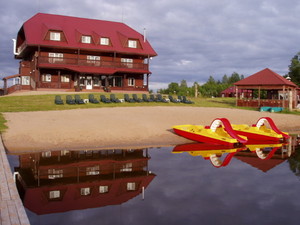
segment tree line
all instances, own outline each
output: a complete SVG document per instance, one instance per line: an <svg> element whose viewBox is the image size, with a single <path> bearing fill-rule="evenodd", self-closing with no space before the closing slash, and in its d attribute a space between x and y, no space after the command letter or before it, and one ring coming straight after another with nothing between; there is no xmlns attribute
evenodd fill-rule
<svg viewBox="0 0 300 225"><path fill-rule="evenodd" d="M215 80L211 75L205 84L201 85L196 82L194 82L192 86L188 87L186 80L183 80L179 83L173 82L169 84L167 89L162 89L158 90L159 93L164 94L178 95L195 96L195 88L197 91L198 96L205 97L210 97L215 96L213 97L221 96L221 92L231 86L236 82L240 80L244 79L244 75L240 75L235 72L230 76L224 75L222 80ZM291 59L291 62L289 66L289 70L288 74L287 74L282 77L289 78L294 83L300 87L300 51Z"/></svg>
<svg viewBox="0 0 300 225"><path fill-rule="evenodd" d="M197 90L197 95L203 97L216 97L220 96L222 91L233 85L236 82L242 79L244 79L244 76L234 72L231 76L227 76L226 73L222 78L222 80L215 80L213 76L210 76L207 81L207 82L202 85L201 85L196 82L194 82L192 86L188 88L187 81L183 80L179 83L173 82L169 84L167 89L162 89L158 90L159 93L164 94L172 95L176 95L195 96L195 90Z"/></svg>

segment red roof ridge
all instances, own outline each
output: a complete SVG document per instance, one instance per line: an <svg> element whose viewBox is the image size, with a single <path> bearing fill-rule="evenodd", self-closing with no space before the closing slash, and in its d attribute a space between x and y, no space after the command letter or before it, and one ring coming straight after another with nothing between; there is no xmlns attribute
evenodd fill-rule
<svg viewBox="0 0 300 225"><path fill-rule="evenodd" d="M242 85L251 85L255 86L270 85L285 85L290 86L297 87L297 85L290 81L286 79L282 76L268 68L266 68L250 76L246 77L246 78L235 83L233 84L237 86Z"/></svg>

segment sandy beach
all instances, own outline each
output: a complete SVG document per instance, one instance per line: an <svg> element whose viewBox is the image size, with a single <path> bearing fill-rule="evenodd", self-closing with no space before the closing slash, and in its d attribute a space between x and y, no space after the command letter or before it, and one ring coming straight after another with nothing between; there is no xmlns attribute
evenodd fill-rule
<svg viewBox="0 0 300 225"><path fill-rule="evenodd" d="M4 113L9 129L1 135L5 146L10 153L22 153L35 151L60 150L106 149L127 148L151 147L166 146L171 146L192 142L173 133L171 129L173 125L188 124L210 125L212 120L219 117L224 117L228 119L234 124L253 124L261 117L267 116L272 118L276 124L281 130L294 134L300 134L300 116L295 115L281 114L234 109L222 108L178 107L167 107L160 106L156 107L122 107L72 110L59 111Z"/></svg>

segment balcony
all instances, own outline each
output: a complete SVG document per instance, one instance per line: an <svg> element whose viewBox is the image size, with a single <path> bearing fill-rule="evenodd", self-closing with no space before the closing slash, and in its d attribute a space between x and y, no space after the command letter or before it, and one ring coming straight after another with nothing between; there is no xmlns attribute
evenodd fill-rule
<svg viewBox="0 0 300 225"><path fill-rule="evenodd" d="M56 65L82 66L106 68L119 69L126 69L128 72L128 69L131 70L143 73L147 72L148 73L149 68L148 64L142 63L135 63L127 62L113 61L97 60L83 59L71 58L55 57L51 57L39 56L38 61L38 63L39 67L42 63L43 65L47 64Z"/></svg>

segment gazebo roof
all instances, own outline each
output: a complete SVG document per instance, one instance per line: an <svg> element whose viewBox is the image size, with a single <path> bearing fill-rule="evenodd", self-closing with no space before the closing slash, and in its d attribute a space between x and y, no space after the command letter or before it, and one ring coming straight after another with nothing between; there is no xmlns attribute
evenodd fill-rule
<svg viewBox="0 0 300 225"><path fill-rule="evenodd" d="M284 86L297 87L297 85L278 74L268 68L265 69L260 71L246 78L235 83L234 84L234 85L239 86Z"/></svg>

